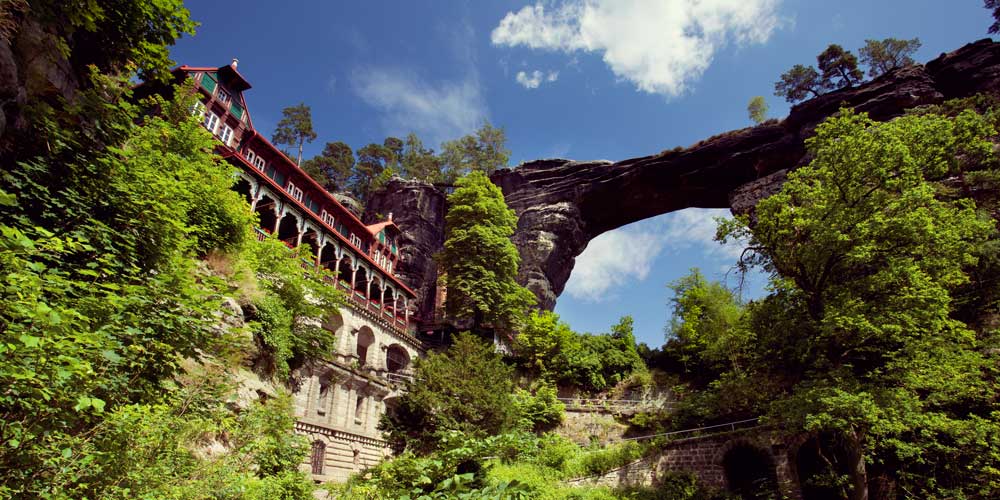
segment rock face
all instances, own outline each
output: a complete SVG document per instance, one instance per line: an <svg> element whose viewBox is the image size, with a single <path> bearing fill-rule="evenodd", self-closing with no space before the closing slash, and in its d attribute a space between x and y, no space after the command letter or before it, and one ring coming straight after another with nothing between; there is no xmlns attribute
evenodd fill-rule
<svg viewBox="0 0 1000 500"><path fill-rule="evenodd" d="M916 65L899 69L858 87L835 91L795 106L785 120L721 134L684 149L616 162L601 161L583 162L555 159L534 161L496 172L491 179L503 189L508 204L521 216L514 240L522 255L519 279L539 297L542 306L552 309L569 276L575 260L592 238L612 229L653 216L690 207L725 208L748 211L757 200L780 187L783 174L769 175L806 163L803 140L812 135L817 125L844 105L870 114L873 119L885 120L898 116L908 108L1000 89L1000 44L985 39L944 55L922 66Z"/></svg>
<svg viewBox="0 0 1000 500"><path fill-rule="evenodd" d="M788 171L808 162L804 142L822 121L845 105L867 113L876 120L887 120L902 114L906 109L982 92L1000 92L1000 44L985 38L925 64L898 69L860 86L832 92L797 105L783 121L772 120L756 127L726 132L689 147L617 162L550 159L533 161L494 173L491 180L503 189L508 205L520 216L514 240L522 259L518 280L535 293L543 307L551 310L569 277L576 258L595 236L630 223L683 208L729 208L738 213L750 212L757 201L779 190ZM407 234L401 269L403 279L419 292L422 317L431 317L437 270L431 257L443 245L445 195L429 184L395 179L368 204L365 221L377 214L395 213L397 225Z"/></svg>
<svg viewBox="0 0 1000 500"><path fill-rule="evenodd" d="M416 291L419 305L418 314L425 321L433 318L434 297L437 289L437 266L432 257L443 247L445 226L446 194L429 183L413 180L404 180L394 176L383 189L373 194L368 202L362 220L369 224L375 222L378 215L387 216L391 213L394 221L403 233L400 248L400 259L396 268L398 276Z"/></svg>

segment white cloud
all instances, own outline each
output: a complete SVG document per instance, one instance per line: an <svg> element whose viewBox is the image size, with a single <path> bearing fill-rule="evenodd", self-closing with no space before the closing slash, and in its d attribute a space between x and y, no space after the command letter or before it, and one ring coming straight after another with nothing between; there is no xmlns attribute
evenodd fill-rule
<svg viewBox="0 0 1000 500"><path fill-rule="evenodd" d="M514 12L508 12L491 34L492 44L513 47L519 46L571 53L578 51L603 53L603 60L617 77L633 82L641 91L672 96L680 95L709 68L715 52L731 41L739 45L766 42L780 23L776 11L780 0L565 0L548 10L541 2Z"/></svg>
<svg viewBox="0 0 1000 500"><path fill-rule="evenodd" d="M691 208L672 213L665 218L662 235L666 242L667 247L673 250L697 249L714 258L724 260L731 265L739 257L746 245L742 242L733 242L723 245L714 240L717 226L716 217L731 218L731 212L727 209L699 209Z"/></svg>
<svg viewBox="0 0 1000 500"><path fill-rule="evenodd" d="M354 91L363 101L379 110L384 131L389 134L401 135L415 131L426 143L434 144L461 136L474 130L488 117L488 108L480 87L478 76L471 71L462 80L432 82L420 77L415 72L400 68L388 67L362 67L355 70L351 76L351 84Z"/></svg>
<svg viewBox="0 0 1000 500"><path fill-rule="evenodd" d="M744 247L742 243L720 244L714 240L716 229L715 217L731 217L728 209L701 209L691 208L635 223L600 235L591 240L584 252L578 257L565 289L566 293L577 299L590 302L602 302L618 289L646 278L662 252L667 249L672 252L689 251L699 252L727 267L731 266L740 255Z"/></svg>
<svg viewBox="0 0 1000 500"><path fill-rule="evenodd" d="M657 235L643 231L638 227L630 226L602 234L590 241L586 249L577 259L571 276L564 291L575 298L592 302L601 302L605 297L609 290L613 290L634 280L642 280L646 278L655 259L663 248L663 239Z"/></svg>
<svg viewBox="0 0 1000 500"><path fill-rule="evenodd" d="M534 89L539 87L544 82L554 82L558 79L559 71L550 71L546 74L539 70L534 70L529 74L524 71L520 71L516 74L515 81L527 89Z"/></svg>

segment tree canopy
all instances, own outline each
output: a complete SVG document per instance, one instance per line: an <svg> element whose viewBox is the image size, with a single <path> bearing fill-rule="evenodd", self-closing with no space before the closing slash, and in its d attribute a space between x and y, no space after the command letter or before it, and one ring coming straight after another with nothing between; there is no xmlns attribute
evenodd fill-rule
<svg viewBox="0 0 1000 500"><path fill-rule="evenodd" d="M917 38L906 40L887 38L883 40L866 40L866 46L860 49L861 62L869 67L868 77L877 77L888 72L914 63L911 56L921 47L921 42Z"/></svg>
<svg viewBox="0 0 1000 500"><path fill-rule="evenodd" d="M416 382L409 385L407 391L400 399L397 409L388 413L380 424L380 428L387 432L391 441L398 447L427 451L435 449L448 431L458 431L469 436L485 437L509 431L516 426L518 418L513 402L513 368L505 364L492 345L467 332L456 336L453 344L445 352L431 353L425 358L416 360L414 375Z"/></svg>
<svg viewBox="0 0 1000 500"><path fill-rule="evenodd" d="M826 472L847 479L830 487L853 499L868 498L869 488L898 487L920 497L991 497L1000 485L994 471L1000 461L994 452L1000 433L994 410L996 355L985 347L997 345L994 335L979 336L951 316L953 300L950 291L968 280L965 270L976 261L976 246L995 231L993 222L978 215L971 200L939 200L931 181L956 170L969 150L988 155L992 149L986 138L997 134L987 120L970 110L954 118L932 115L909 115L887 123L875 123L866 116L845 109L819 126L807 146L814 160L791 174L779 193L758 203L753 228L745 216L720 227L721 237L747 237L755 256L749 261L775 274L772 294L751 309L759 354L755 364L758 378L783 381L769 397L772 416L790 428L800 428L835 446L843 461Z"/></svg>
<svg viewBox="0 0 1000 500"><path fill-rule="evenodd" d="M457 318L471 318L477 327L486 324L502 329L508 329L515 325L528 308L536 303L534 295L516 282L520 257L516 248L510 239L516 228L517 216L506 204L500 188L494 185L483 172L473 171L456 182L456 188L448 198L449 208L446 215L446 235L443 249L439 255L439 261L446 278L447 293L446 308L451 316Z"/></svg>
<svg viewBox="0 0 1000 500"><path fill-rule="evenodd" d="M840 88L851 87L863 80L863 74L858 67L857 57L849 51L836 44L831 44L822 53L817 56L817 61L823 85L828 88Z"/></svg>
<svg viewBox="0 0 1000 500"><path fill-rule="evenodd" d="M789 102L795 102L803 100L811 96L816 97L824 93L825 87L818 72L812 66L795 65L788 71L780 76L780 80L775 83L775 96L783 97Z"/></svg>
<svg viewBox="0 0 1000 500"><path fill-rule="evenodd" d="M311 142L317 138L317 134L313 128L311 108L303 103L298 105L287 107L282 110L283 117L278 123L272 137L272 142L277 145L285 145L298 149L296 165L302 165L302 150L305 142Z"/></svg>
<svg viewBox="0 0 1000 500"><path fill-rule="evenodd" d="M344 190L348 187L348 183L353 171L355 163L354 154L350 146L343 142L327 142L322 152L318 155L306 161L302 166L303 170L320 183L326 190L331 192Z"/></svg>
<svg viewBox="0 0 1000 500"><path fill-rule="evenodd" d="M988 29L988 33L995 34L1000 32L1000 0L984 0L984 7L987 9L992 9L992 14L994 22Z"/></svg>
<svg viewBox="0 0 1000 500"><path fill-rule="evenodd" d="M749 101L747 110L751 120L756 124L762 124L767 118L768 106L766 101L763 96L755 96Z"/></svg>

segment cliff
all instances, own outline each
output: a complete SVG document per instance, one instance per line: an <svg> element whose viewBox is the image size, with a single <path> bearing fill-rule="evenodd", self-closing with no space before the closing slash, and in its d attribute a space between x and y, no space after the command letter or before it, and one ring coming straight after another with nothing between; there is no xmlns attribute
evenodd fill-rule
<svg viewBox="0 0 1000 500"><path fill-rule="evenodd" d="M551 309L569 277L575 260L591 239L607 231L660 214L691 207L728 208L738 212L748 211L757 201L780 188L785 172L807 162L804 140L814 133L816 125L845 105L868 113L877 120L888 120L913 107L1000 89L1000 44L984 38L924 64L899 69L859 86L835 91L794 106L786 119L717 135L689 147L616 162L551 159L534 161L493 173L492 180L503 189L507 202L520 217L514 240L522 256L519 280L538 296L543 307ZM433 226L443 219L443 195L431 194L434 188L424 184L417 193L405 183L393 182L374 198L369 210L397 213L397 223L416 245L407 257L407 280L427 299L426 291L434 274L430 269L430 256L439 249L443 228ZM428 212L408 213L410 207Z"/></svg>

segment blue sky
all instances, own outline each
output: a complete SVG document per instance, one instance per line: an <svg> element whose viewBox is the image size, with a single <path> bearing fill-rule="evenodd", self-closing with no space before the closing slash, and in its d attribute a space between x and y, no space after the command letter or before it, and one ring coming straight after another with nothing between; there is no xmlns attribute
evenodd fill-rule
<svg viewBox="0 0 1000 500"><path fill-rule="evenodd" d="M811 64L828 43L838 43L855 52L869 38L920 38L923 44L915 59L922 62L984 36L991 19L980 0L845 0L834 2L807 0L620 0L513 1L452 1L358 2L242 0L238 2L187 2L194 18L202 24L196 36L180 40L171 53L178 64L219 66L238 56L241 71L254 86L246 95L257 128L269 134L284 107L302 102L311 106L319 139L306 147L306 157L318 152L326 141L342 140L356 149L389 136L416 132L429 147L470 132L485 120L506 129L512 165L538 158L623 159L688 145L720 132L749 125L745 104L755 95L766 96L773 118L787 115L788 105L772 95L773 81L793 64ZM697 266L709 277L723 280L739 249L713 243L714 218L728 212L691 209L642 221L597 237L582 255L555 310L578 331L604 332L623 315L633 315L638 339L656 347L662 343L670 314L667 284ZM749 296L760 294L763 284L759 278L750 286Z"/></svg>

